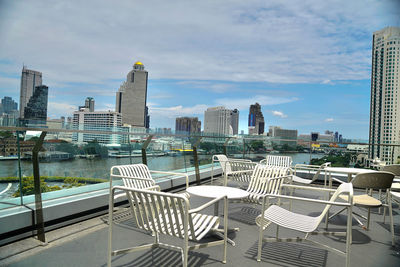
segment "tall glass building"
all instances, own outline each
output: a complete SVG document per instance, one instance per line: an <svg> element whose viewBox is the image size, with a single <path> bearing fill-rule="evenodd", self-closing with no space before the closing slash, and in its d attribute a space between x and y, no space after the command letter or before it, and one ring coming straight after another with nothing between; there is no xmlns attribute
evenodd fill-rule
<svg viewBox="0 0 400 267"><path fill-rule="evenodd" d="M20 118L23 119L24 117L25 108L30 100L30 99L34 93L36 85L37 86L43 85L42 84L42 73L34 70L30 70L23 66L21 77L20 96Z"/></svg>
<svg viewBox="0 0 400 267"><path fill-rule="evenodd" d="M265 125L263 115L261 111L261 105L258 103L253 104L255 105L250 105L248 123L248 133L252 135L256 135L263 134Z"/></svg>
<svg viewBox="0 0 400 267"><path fill-rule="evenodd" d="M47 115L48 93L48 87L45 85L41 85L35 87L33 94L30 98L28 103L24 110L24 119L25 123L32 124L44 124L46 123Z"/></svg>

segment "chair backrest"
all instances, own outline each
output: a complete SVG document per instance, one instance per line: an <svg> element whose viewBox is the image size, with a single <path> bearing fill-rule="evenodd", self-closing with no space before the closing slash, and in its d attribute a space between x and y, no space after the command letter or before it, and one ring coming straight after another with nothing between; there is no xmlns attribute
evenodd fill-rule
<svg viewBox="0 0 400 267"><path fill-rule="evenodd" d="M268 166L261 164L257 164L253 172L247 191L253 194L279 194L279 191L284 180L289 171L289 168L283 167L272 166ZM271 182L268 180L272 178L276 178L278 177L285 177L279 180L275 180Z"/></svg>
<svg viewBox="0 0 400 267"><path fill-rule="evenodd" d="M146 188L151 187L155 185L155 182L152 177L148 168L145 164L131 164L129 165L123 165L113 166L111 169L111 176L114 174L118 174L114 171L117 170L119 175L124 176L120 178L123 180L124 186L131 188L143 189ZM129 177L138 178L143 178L148 180L141 180L129 179Z"/></svg>
<svg viewBox="0 0 400 267"><path fill-rule="evenodd" d="M394 178L394 174L390 172L386 172L380 171L378 172L370 172L357 174L353 180L350 182L352 183L354 187L366 189L372 189L376 190L383 189L389 189L391 186Z"/></svg>
<svg viewBox="0 0 400 267"><path fill-rule="evenodd" d="M349 196L350 194L349 201L351 203L352 203L353 191L353 184L351 183L344 183L339 186L331 197L329 201L332 202L334 202L339 196L340 195L345 193ZM319 225L322 220L323 220L326 214L332 205L331 204L327 204L322 212L318 217L318 220L317 225ZM350 199L351 197L351 201Z"/></svg>
<svg viewBox="0 0 400 267"><path fill-rule="evenodd" d="M400 176L400 164L394 164L392 165L387 165L382 168L382 171L389 172L393 173L395 176Z"/></svg>
<svg viewBox="0 0 400 267"><path fill-rule="evenodd" d="M316 181L318 179L321 172L322 171L327 167L328 167L332 164L329 162L325 162L327 163L324 163L319 167L317 171L314 175L312 179L312 182Z"/></svg>
<svg viewBox="0 0 400 267"><path fill-rule="evenodd" d="M267 155L265 160L262 161L262 163L268 166L272 166L287 167L289 168L292 164L292 158L289 156L281 156L271 155Z"/></svg>
<svg viewBox="0 0 400 267"><path fill-rule="evenodd" d="M230 164L229 160L226 155L223 154L213 155L213 161L218 161L220 164L223 171L223 173L228 173L232 172L231 164Z"/></svg>
<svg viewBox="0 0 400 267"><path fill-rule="evenodd" d="M131 197L131 201L132 214L136 219L138 228L148 231L183 238L186 234L190 240L196 240L194 224L193 223L192 218L189 214L190 204L187 198L181 195L174 194L170 193L150 191L137 189L126 190L127 197Z"/></svg>

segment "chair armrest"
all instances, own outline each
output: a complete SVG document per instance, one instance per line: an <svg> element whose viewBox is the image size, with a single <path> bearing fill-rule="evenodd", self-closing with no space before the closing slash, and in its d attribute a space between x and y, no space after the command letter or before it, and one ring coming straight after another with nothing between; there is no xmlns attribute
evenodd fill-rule
<svg viewBox="0 0 400 267"><path fill-rule="evenodd" d="M287 184L283 184L282 187L292 188L299 189L308 190L319 191L334 192L337 190L333 189L317 187L305 186L297 185Z"/></svg>
<svg viewBox="0 0 400 267"><path fill-rule="evenodd" d="M314 199L298 197L282 195L272 194L268 194L265 196L271 196L277 198L289 199L315 203L324 204L328 204L338 206L344 206L346 207L351 206L353 205L347 202L341 202L322 200Z"/></svg>
<svg viewBox="0 0 400 267"><path fill-rule="evenodd" d="M335 181L341 183L339 184L345 183L345 182L336 178L332 177L331 180Z"/></svg>
<svg viewBox="0 0 400 267"><path fill-rule="evenodd" d="M225 199L227 199L227 196L222 196L218 198L216 198L208 202L197 208L191 209L189 210L189 214L194 213L196 213L212 205L213 204L214 204L219 201Z"/></svg>
<svg viewBox="0 0 400 267"><path fill-rule="evenodd" d="M263 164L264 164L265 161L266 163L266 159L263 159L258 163Z"/></svg>
<svg viewBox="0 0 400 267"><path fill-rule="evenodd" d="M131 179L145 181L153 181L154 183L154 180L150 178L137 177L133 176L116 175L110 175L113 177L120 178Z"/></svg>
<svg viewBox="0 0 400 267"><path fill-rule="evenodd" d="M251 173L255 170L242 170L238 171L234 171L227 173L227 175L236 174L242 174Z"/></svg>
<svg viewBox="0 0 400 267"><path fill-rule="evenodd" d="M178 173L174 172L160 171L150 170L150 173L167 174L169 174L177 176L184 176L186 179L186 188L190 187L189 186L189 178L187 174L185 173Z"/></svg>

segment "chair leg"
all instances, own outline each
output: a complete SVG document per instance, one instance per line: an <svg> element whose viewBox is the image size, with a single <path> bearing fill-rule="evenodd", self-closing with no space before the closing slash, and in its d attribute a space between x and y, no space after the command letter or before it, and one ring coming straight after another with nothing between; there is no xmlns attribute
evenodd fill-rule
<svg viewBox="0 0 400 267"><path fill-rule="evenodd" d="M279 225L277 225L276 232L276 237L278 240L279 236Z"/></svg>
<svg viewBox="0 0 400 267"><path fill-rule="evenodd" d="M257 261L259 262L261 261L261 257L262 245L263 240L264 218L262 217L261 220L261 222L259 228L259 235L258 248ZM262 215L261 216L264 216L262 212Z"/></svg>
<svg viewBox="0 0 400 267"><path fill-rule="evenodd" d="M352 243L352 208L350 207L348 208L347 217L347 227L346 246L346 267L349 267L350 265L350 247Z"/></svg>
<svg viewBox="0 0 400 267"><path fill-rule="evenodd" d="M370 220L370 216L371 210L369 207L368 209L367 224L366 230L369 230Z"/></svg>
<svg viewBox="0 0 400 267"><path fill-rule="evenodd" d="M394 231L393 218L392 209L391 196L389 191L389 194L387 196L387 201L389 206L388 210L389 209L390 222L390 226L392 237L392 246L395 246Z"/></svg>

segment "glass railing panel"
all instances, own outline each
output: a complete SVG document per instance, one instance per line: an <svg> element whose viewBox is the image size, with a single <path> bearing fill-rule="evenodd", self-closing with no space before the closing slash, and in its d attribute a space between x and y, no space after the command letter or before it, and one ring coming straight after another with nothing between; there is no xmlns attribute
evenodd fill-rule
<svg viewBox="0 0 400 267"><path fill-rule="evenodd" d="M24 204L19 190L22 174L22 169L27 170L23 173L33 172L26 167L24 163L19 156L19 152L22 146L24 150L28 150L32 143L23 141L24 137L22 135L18 135L16 131L8 130L0 130L0 201L0 209L11 207Z"/></svg>

